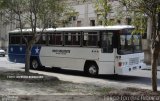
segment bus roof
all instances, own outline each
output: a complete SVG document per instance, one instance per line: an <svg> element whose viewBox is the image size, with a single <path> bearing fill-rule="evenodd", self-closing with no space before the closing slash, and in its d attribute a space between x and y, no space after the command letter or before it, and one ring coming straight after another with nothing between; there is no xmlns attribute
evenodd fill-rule
<svg viewBox="0 0 160 101"><path fill-rule="evenodd" d="M55 28L48 28L43 31L46 32L50 32L59 31L57 32L62 31L89 31L104 30L118 30L130 28L134 28L134 26L128 25L115 25L113 26L97 26L83 27L69 27ZM11 31L8 33L20 33L20 29L18 29L16 30ZM32 29L23 29L22 31L25 33L26 32L32 32ZM43 30L38 28L37 27L37 32L41 32Z"/></svg>

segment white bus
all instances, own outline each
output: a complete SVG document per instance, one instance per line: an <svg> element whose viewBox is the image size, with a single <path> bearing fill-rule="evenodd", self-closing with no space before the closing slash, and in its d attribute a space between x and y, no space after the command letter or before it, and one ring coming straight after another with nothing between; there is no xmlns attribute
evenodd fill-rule
<svg viewBox="0 0 160 101"><path fill-rule="evenodd" d="M38 30L40 37L39 41L33 46L31 56L31 68L36 69L42 67L59 67L65 69L76 70L83 71L89 75L108 74L122 74L136 70L145 68L146 66L144 63L144 54L142 50L142 38L140 34L131 34L135 27L127 25L117 25L115 26L106 26L84 27L77 27L55 28L51 28L45 29L42 34L40 29ZM24 63L25 51L25 45L21 35L20 30L14 30L9 33L9 48L8 52L9 60L15 62ZM29 40L32 36L31 29L23 29L23 35Z"/></svg>

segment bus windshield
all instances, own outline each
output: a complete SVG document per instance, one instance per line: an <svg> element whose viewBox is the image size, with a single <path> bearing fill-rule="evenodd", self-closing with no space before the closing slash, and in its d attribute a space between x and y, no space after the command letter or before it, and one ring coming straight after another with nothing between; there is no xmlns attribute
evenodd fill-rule
<svg viewBox="0 0 160 101"><path fill-rule="evenodd" d="M125 54L132 54L133 53L142 52L142 46L141 41L142 43L141 39L141 35L137 34L133 34L133 35L130 33L124 33L120 35L120 42L118 52L118 54L122 55Z"/></svg>

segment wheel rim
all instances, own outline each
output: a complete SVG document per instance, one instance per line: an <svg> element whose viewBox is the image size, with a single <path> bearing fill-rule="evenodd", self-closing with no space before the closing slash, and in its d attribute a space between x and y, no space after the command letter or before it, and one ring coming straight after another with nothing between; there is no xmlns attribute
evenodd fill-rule
<svg viewBox="0 0 160 101"><path fill-rule="evenodd" d="M38 62L35 60L33 60L32 63L32 67L33 69L37 69L38 67Z"/></svg>
<svg viewBox="0 0 160 101"><path fill-rule="evenodd" d="M91 65L89 69L89 74L94 75L98 74L97 73L97 68L93 65Z"/></svg>

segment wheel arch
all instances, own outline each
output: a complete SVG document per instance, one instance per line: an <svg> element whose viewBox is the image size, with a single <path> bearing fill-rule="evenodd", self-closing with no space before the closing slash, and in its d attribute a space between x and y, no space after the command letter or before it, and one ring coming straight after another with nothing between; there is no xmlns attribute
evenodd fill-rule
<svg viewBox="0 0 160 101"><path fill-rule="evenodd" d="M99 72L99 67L96 61L94 60L86 60L84 66L84 72L86 72L87 68L88 65L91 64L95 64L97 67Z"/></svg>
<svg viewBox="0 0 160 101"><path fill-rule="evenodd" d="M36 56L31 56L30 58L30 62L31 61L35 59L39 61L39 58Z"/></svg>
<svg viewBox="0 0 160 101"><path fill-rule="evenodd" d="M34 59L37 60L37 61L41 67L43 66L40 61L39 57L37 56L31 56L30 59L30 65L31 63Z"/></svg>

